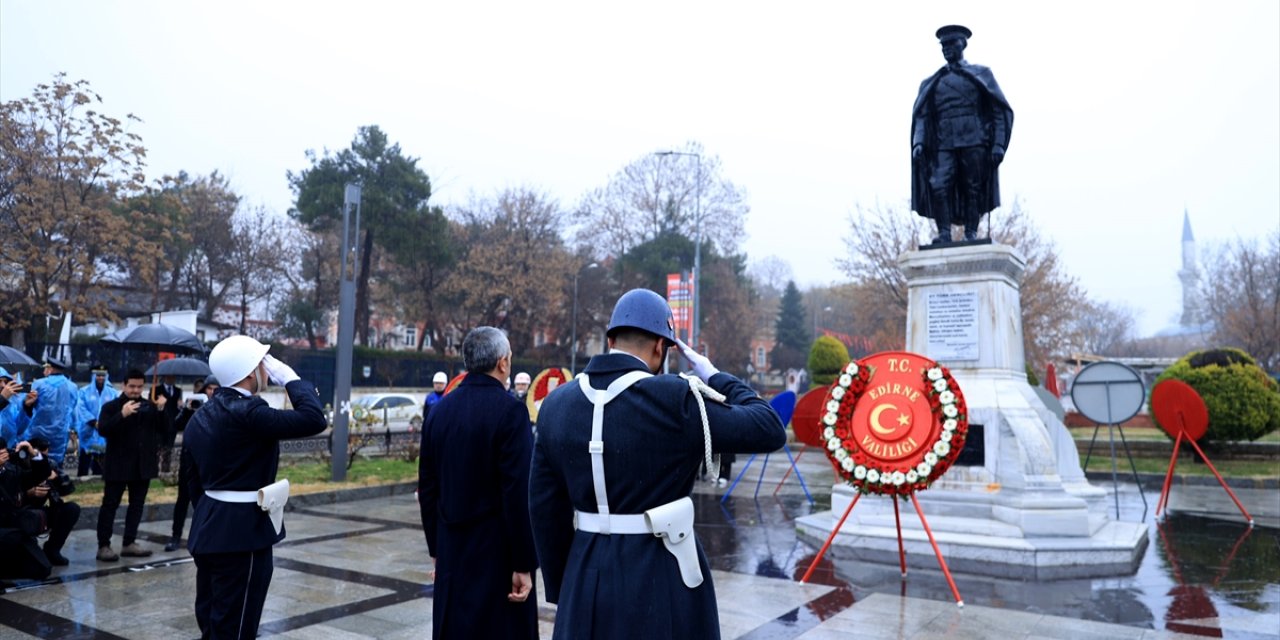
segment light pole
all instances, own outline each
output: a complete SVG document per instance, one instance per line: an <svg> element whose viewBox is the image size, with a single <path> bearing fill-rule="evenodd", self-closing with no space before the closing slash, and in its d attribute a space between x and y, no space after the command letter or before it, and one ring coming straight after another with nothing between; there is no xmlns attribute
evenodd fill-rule
<svg viewBox="0 0 1280 640"><path fill-rule="evenodd" d="M598 264L593 262L585 267L575 270L574 277L571 334L571 377L576 375L576 362L577 346L576 331L578 319L578 290L579 278L582 271L598 267Z"/></svg>
<svg viewBox="0 0 1280 640"><path fill-rule="evenodd" d="M694 350L700 350L700 296L701 282L700 275L701 253L701 154L694 152L666 151L654 153L660 157L673 156L690 156L696 158L697 166L695 190L695 251L693 273L693 315L691 333L692 346Z"/></svg>

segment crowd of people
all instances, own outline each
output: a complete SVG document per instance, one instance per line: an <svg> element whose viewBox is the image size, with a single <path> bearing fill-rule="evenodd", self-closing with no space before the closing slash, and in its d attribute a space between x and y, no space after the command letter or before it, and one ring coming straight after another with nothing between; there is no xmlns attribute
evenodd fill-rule
<svg viewBox="0 0 1280 640"><path fill-rule="evenodd" d="M677 339L666 299L640 288L619 298L606 333L609 352L592 358L581 375L542 398L535 434L526 402L532 380L523 372L512 377L512 351L505 333L491 326L471 329L461 345L466 375L445 393L449 377L439 372L425 403L418 487L420 514L431 562L433 638L537 638L538 630L534 571L542 569L546 601L558 604L554 638L719 638L716 602L708 561L694 534L693 484L719 454L773 452L785 443L785 429L774 409L744 383ZM280 440L316 435L328 426L316 389L252 338L232 335L209 352L213 376L194 390L197 400L174 410L181 397L168 382L147 394L142 372L128 371L121 394L110 398L105 370L82 390L65 379L63 363L53 360L27 396L11 378L0 378L0 422L18 435L15 447L0 441L0 551L28 578L48 575L50 566L68 563L59 551L79 517L79 507L63 498L75 488L60 468L72 423L91 458L86 469L100 468L106 487L97 525L99 562L152 554L136 540L149 482L158 475L175 428L186 428L179 467L180 494L169 551L178 547L188 499L194 512L187 546L196 566L195 613L202 637L255 638L273 571L273 546L284 539L288 480L277 480ZM273 409L259 395L270 383L284 387L292 409ZM129 502L119 554L111 546L116 510L127 493ZM687 363L690 374L661 374L673 347Z"/></svg>

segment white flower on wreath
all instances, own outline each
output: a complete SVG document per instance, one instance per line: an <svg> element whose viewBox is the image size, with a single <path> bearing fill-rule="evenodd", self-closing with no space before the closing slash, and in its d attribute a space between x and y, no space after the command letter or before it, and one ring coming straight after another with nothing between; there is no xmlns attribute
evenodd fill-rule
<svg viewBox="0 0 1280 640"><path fill-rule="evenodd" d="M931 473L933 468L931 464L927 462L922 462L917 465L916 470L919 475L923 478L927 478Z"/></svg>
<svg viewBox="0 0 1280 640"><path fill-rule="evenodd" d="M850 386L852 382L852 376L846 374L842 374L839 379L839 386L846 388Z"/></svg>
<svg viewBox="0 0 1280 640"><path fill-rule="evenodd" d="M958 416L958 411L954 404L943 405L942 412L947 418L954 418Z"/></svg>
<svg viewBox="0 0 1280 640"><path fill-rule="evenodd" d="M934 390L938 392L944 391L948 389L947 381L943 379L938 380L934 381L933 386Z"/></svg>
<svg viewBox="0 0 1280 640"><path fill-rule="evenodd" d="M828 440L835 437L834 429L831 427L826 427L823 431L823 438Z"/></svg>
<svg viewBox="0 0 1280 640"><path fill-rule="evenodd" d="M927 378L931 381L935 381L941 379L943 375L941 368L935 367L930 369L926 372Z"/></svg>
<svg viewBox="0 0 1280 640"><path fill-rule="evenodd" d="M840 402L836 400L832 400L827 402L826 407L827 412L834 413L838 412L840 407Z"/></svg>
<svg viewBox="0 0 1280 640"><path fill-rule="evenodd" d="M938 464L938 455L932 451L930 451L925 454L924 461L931 466Z"/></svg>
<svg viewBox="0 0 1280 640"><path fill-rule="evenodd" d="M933 448L934 452L941 456L945 456L949 453L951 448L949 443L943 441L939 441L934 444Z"/></svg>
<svg viewBox="0 0 1280 640"><path fill-rule="evenodd" d="M845 389L841 387L836 387L831 390L831 395L833 399L838 401L842 399L845 394Z"/></svg>
<svg viewBox="0 0 1280 640"><path fill-rule="evenodd" d="M828 439L827 445L829 450L834 451L841 449L842 443L838 438L833 438Z"/></svg>
<svg viewBox="0 0 1280 640"><path fill-rule="evenodd" d="M861 480L865 479L868 473L868 469L864 466L860 465L856 465L853 470L853 474L856 480Z"/></svg>
<svg viewBox="0 0 1280 640"><path fill-rule="evenodd" d="M958 426L958 421L953 418L949 418L943 422L942 428L946 431L954 431Z"/></svg>
<svg viewBox="0 0 1280 640"><path fill-rule="evenodd" d="M866 475L866 481L870 483L877 483L880 479L880 472L875 469L870 469Z"/></svg>
<svg viewBox="0 0 1280 640"><path fill-rule="evenodd" d="M892 483L892 474L888 473L882 473L880 479L880 484L884 485L888 485Z"/></svg>
<svg viewBox="0 0 1280 640"><path fill-rule="evenodd" d="M848 458L849 454L844 448L839 448L834 450L834 455L838 460L842 461Z"/></svg>
<svg viewBox="0 0 1280 640"><path fill-rule="evenodd" d="M891 479L892 483L896 486L900 486L906 482L906 475L900 471L896 471L892 473Z"/></svg>
<svg viewBox="0 0 1280 640"><path fill-rule="evenodd" d="M947 391L942 391L939 395L939 402L943 404L951 404L955 402L955 397L954 393L949 390L945 390Z"/></svg>
<svg viewBox="0 0 1280 640"><path fill-rule="evenodd" d="M855 466L854 460L850 457L845 457L841 462L841 466L846 472L853 471Z"/></svg>
<svg viewBox="0 0 1280 640"><path fill-rule="evenodd" d="M939 437L941 441L948 442L952 439L953 435L953 431L944 430L940 432Z"/></svg>
<svg viewBox="0 0 1280 640"><path fill-rule="evenodd" d="M858 373L858 366L855 362L850 362L845 368L844 372L852 376L856 376Z"/></svg>
<svg viewBox="0 0 1280 640"><path fill-rule="evenodd" d="M910 469L906 474L906 481L913 484L917 482L920 477L918 471L915 469Z"/></svg>
<svg viewBox="0 0 1280 640"><path fill-rule="evenodd" d="M822 420L825 425L829 426L833 426L837 421L837 414L833 413L827 413L823 416Z"/></svg>

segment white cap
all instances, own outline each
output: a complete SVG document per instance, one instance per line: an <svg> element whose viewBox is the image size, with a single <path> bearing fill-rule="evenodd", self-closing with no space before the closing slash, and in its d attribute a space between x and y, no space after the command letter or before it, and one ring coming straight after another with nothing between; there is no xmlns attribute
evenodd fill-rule
<svg viewBox="0 0 1280 640"><path fill-rule="evenodd" d="M531 384L531 378L528 373L523 372L519 372L515 377L515 384Z"/></svg>
<svg viewBox="0 0 1280 640"><path fill-rule="evenodd" d="M433 384L438 383L448 383L448 377L446 373L441 371L435 373L432 380Z"/></svg>
<svg viewBox="0 0 1280 640"><path fill-rule="evenodd" d="M248 336L236 335L222 340L210 352L209 365L213 375L220 381L226 381L226 385L234 385L250 375L268 353L269 347Z"/></svg>

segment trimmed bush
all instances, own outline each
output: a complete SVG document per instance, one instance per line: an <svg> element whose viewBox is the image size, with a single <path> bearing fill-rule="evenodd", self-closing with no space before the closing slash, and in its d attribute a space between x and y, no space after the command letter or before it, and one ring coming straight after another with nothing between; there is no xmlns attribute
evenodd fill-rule
<svg viewBox="0 0 1280 640"><path fill-rule="evenodd" d="M851 360L844 344L830 336L823 336L814 341L811 347L807 362L807 368L814 385L823 386L830 385L837 377L842 368Z"/></svg>
<svg viewBox="0 0 1280 640"><path fill-rule="evenodd" d="M1209 416L1209 426L1204 440L1220 442L1254 440L1280 428L1280 385L1266 374L1247 353L1236 349L1224 348L1189 353L1163 372L1157 379L1157 384L1166 379L1181 380L1195 389L1205 402Z"/></svg>

